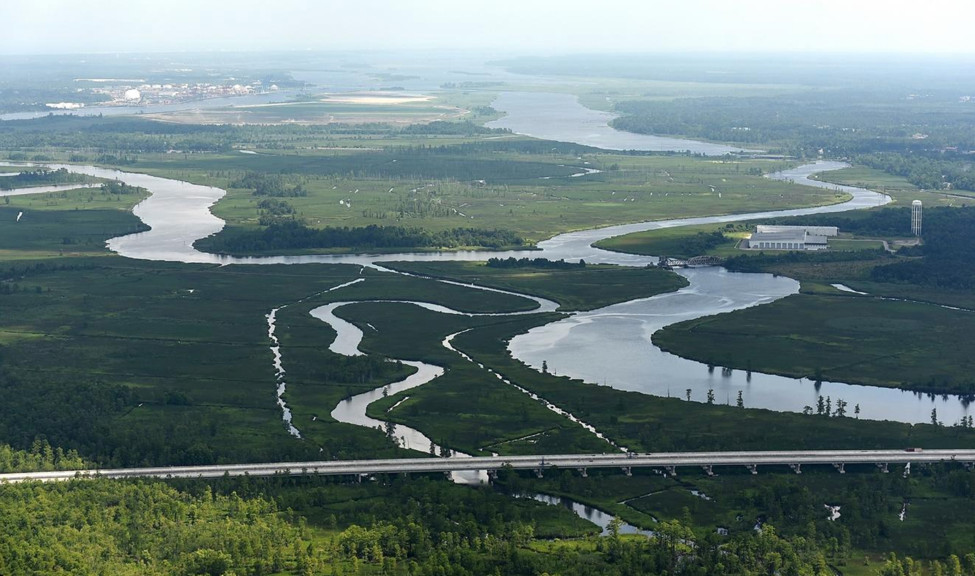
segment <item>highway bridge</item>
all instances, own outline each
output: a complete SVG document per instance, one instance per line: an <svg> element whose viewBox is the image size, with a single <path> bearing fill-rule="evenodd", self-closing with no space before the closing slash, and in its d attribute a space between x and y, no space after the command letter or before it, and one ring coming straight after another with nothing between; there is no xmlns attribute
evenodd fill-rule
<svg viewBox="0 0 975 576"><path fill-rule="evenodd" d="M863 450L712 452L592 454L392 459L261 463L197 466L156 467L0 474L0 483L32 481L59 481L88 477L121 478L212 478L224 476L325 475L347 475L354 476L408 473L442 473L483 470L493 473L505 468L534 471L540 475L549 469L572 469L584 474L590 468L617 468L628 474L635 468L658 468L675 475L678 468L697 467L712 475L714 467L740 466L757 473L759 466L786 465L799 474L803 465L831 465L842 473L846 464L872 464L887 472L889 465L958 462L970 467L975 463L975 450L907 450Z"/></svg>

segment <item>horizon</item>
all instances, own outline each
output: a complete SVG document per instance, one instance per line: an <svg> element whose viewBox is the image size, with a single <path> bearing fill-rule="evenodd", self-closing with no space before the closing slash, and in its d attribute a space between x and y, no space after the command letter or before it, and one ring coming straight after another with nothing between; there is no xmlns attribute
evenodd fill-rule
<svg viewBox="0 0 975 576"><path fill-rule="evenodd" d="M967 41L969 22L975 20L975 5L955 0L931 0L923 10L904 0L891 1L879 12L872 3L820 0L799 5L784 5L768 0L754 0L732 5L713 0L691 0L679 6L624 0L608 0L595 10L574 10L554 0L523 1L499 0L488 7L459 6L446 0L425 0L405 5L384 0L338 1L323 5L300 0L280 0L272 5L251 0L200 2L172 0L162 5L136 5L118 0L99 0L82 4L61 0L0 6L0 17L6 24L0 43L0 56L136 53L140 54L222 52L468 51L540 55L581 53L630 54L716 53L859 54L975 55L975 45Z"/></svg>

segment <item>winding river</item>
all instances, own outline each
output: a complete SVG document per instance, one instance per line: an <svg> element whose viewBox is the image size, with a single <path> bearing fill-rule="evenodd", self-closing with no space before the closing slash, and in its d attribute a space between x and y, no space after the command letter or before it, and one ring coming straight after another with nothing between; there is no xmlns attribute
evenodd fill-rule
<svg viewBox="0 0 975 576"><path fill-rule="evenodd" d="M679 291L577 314L513 338L508 347L515 358L539 369L544 360L554 372L600 384L662 396L684 397L688 388L694 401L703 401L708 390L714 390L718 402L732 402L741 391L745 407L797 412L814 405L820 395L843 400L851 408L859 403L862 418L926 423L934 407L943 421L954 422L969 413L966 401L954 395L932 396L897 390L829 382L817 384L807 380L716 369L663 352L650 343L651 333L671 323L763 304L797 292L799 284L790 279L763 274L739 274L715 267L682 270L690 285ZM382 269L380 262L399 260L421 261L482 260L492 257L523 256L521 252L465 252L287 256L240 258L203 253L195 249L192 242L221 230L223 222L208 209L225 194L223 190L158 177L87 166L65 166L70 171L117 180L149 189L153 194L134 209L134 214L150 226L151 230L108 240L108 246L122 256L147 260L244 265L313 263L354 264ZM863 189L822 183L808 178L813 174L843 167L842 163L821 161L774 175L778 179L847 191L854 199L843 204L814 208L638 223L563 234L539 244L540 257L635 266L654 263L656 258L610 252L591 247L595 241L631 232L704 223L719 223L767 217L843 211L888 203L888 197ZM559 104L579 106L575 101Z"/></svg>

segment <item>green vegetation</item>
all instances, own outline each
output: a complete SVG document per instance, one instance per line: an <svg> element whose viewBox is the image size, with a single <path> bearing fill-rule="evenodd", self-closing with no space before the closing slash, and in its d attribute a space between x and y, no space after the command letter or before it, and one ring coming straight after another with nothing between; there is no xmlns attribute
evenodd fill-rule
<svg viewBox="0 0 975 576"><path fill-rule="evenodd" d="M594 309L629 300L649 297L660 293L674 291L688 284L685 279L669 271L653 268L629 268L606 265L572 265L568 268L555 267L550 264L533 263L514 267L496 266L482 262L395 262L383 264L389 268L437 278L443 278L464 283L470 283L540 296L560 303L560 309L565 311Z"/></svg>
<svg viewBox="0 0 975 576"><path fill-rule="evenodd" d="M419 228L406 228L397 226L385 227L374 225L357 228L337 228L311 229L291 219L278 223L271 223L263 231L245 232L241 231L227 236L216 235L195 243L199 248L212 252L230 254L281 253L322 249L339 249L357 251L408 249L413 248L435 249L472 247L500 249L521 246L524 241L508 231L461 228L431 233Z"/></svg>
<svg viewBox="0 0 975 576"><path fill-rule="evenodd" d="M445 375L419 388L378 401L369 407L368 414L375 418L406 424L419 429L440 445L470 453L522 453L525 446L512 447L507 443L520 438L540 434L550 440L542 443L542 447L564 453L605 451L609 446L577 425L549 411L542 405L500 381L491 373L474 365L442 345L444 338L471 326L486 325L509 320L490 316L478 317L440 314L407 304L387 303L363 303L343 307L336 312L339 316L358 325L366 333L361 348L371 354L430 363L445 367L447 371ZM327 425L330 418L324 417L342 398L335 398L326 404L309 405L307 391L299 384L287 395L300 422L311 420L303 416L310 411L319 416L315 424L307 428L310 437L314 437L316 428ZM430 401L418 403L408 400L389 413L393 403L415 394ZM298 365L295 382L308 382L307 368Z"/></svg>
<svg viewBox="0 0 975 576"><path fill-rule="evenodd" d="M65 452L61 447L54 448L45 440L37 439L32 444L29 450L17 450L5 444L0 444L0 473L48 471L55 470L73 470L82 469L87 467L85 463L76 452L72 451Z"/></svg>
<svg viewBox="0 0 975 576"><path fill-rule="evenodd" d="M688 402L674 398L660 398L540 373L511 358L506 348L506 340L548 319L534 317L489 325L458 335L453 341L454 346L519 385L533 392L594 426L612 440L633 450L653 452L674 451L811 449L824 448L901 448L905 446L968 446L975 437L967 428L856 420L848 409L845 417L827 418L755 409L742 410L734 406ZM424 395L424 387L410 393L415 400Z"/></svg>
<svg viewBox="0 0 975 576"><path fill-rule="evenodd" d="M101 465L197 463L319 457L318 446L295 441L287 435L274 400L274 377L265 317L271 309L303 299L304 310L343 297L386 299L391 294L476 312L532 309L533 301L498 293L484 293L432 281L361 270L351 266L284 266L224 267L138 262L115 258L68 258L11 264L0 272L4 289L0 293L0 388L7 399L0 408L0 437L18 448L27 448L38 434ZM403 369L374 358L316 363L335 334L324 324L307 316L304 330L289 337L314 336L305 341L284 340L290 382L292 361L310 368L309 377L328 391L326 404L313 408L324 415L351 391L364 391L403 377ZM328 453L365 457L376 439L353 426L320 438ZM351 292L349 288L310 298L329 288L356 278L367 278ZM287 339L290 327L282 323L281 331Z"/></svg>
<svg viewBox="0 0 975 576"><path fill-rule="evenodd" d="M928 226L923 232L923 244L908 252L912 254L920 254L922 258L899 262L875 269L871 275L872 281L906 283L956 290L970 290L975 287L975 272L970 265L975 254L975 241L972 237L972 231L975 227L975 208L946 209L941 208L927 211L924 216Z"/></svg>
<svg viewBox="0 0 975 576"><path fill-rule="evenodd" d="M755 159L717 161L684 156L608 153L580 145L545 142L507 134L453 133L440 125L407 129L375 124L348 126L188 126L153 122L138 118L88 118L52 117L30 122L11 121L0 124L0 147L17 157L94 162L226 188L229 194L213 208L229 225L208 243L255 233L282 220L295 220L310 228L417 227L434 234L462 228L503 229L531 244L564 231L643 220L826 204L844 200L845 196L761 178L761 174L788 166L786 162ZM269 214L265 200L275 197L287 202L284 214ZM586 169L602 170L581 177Z"/></svg>
<svg viewBox="0 0 975 576"><path fill-rule="evenodd" d="M533 313L529 299L353 266L211 266L132 261L108 255L105 239L145 228L128 212L147 192L108 181L102 187L3 200L0 245L0 470L410 456L385 431L340 424L329 416L341 399L403 379L413 369L391 359L419 360L445 367L445 375L422 387L383 398L367 409L371 416L416 428L444 447L480 455L615 451L614 447L546 406L549 401L596 428L618 445L641 451L847 448L970 447L975 437L970 420L957 426L861 421L838 401L793 414L651 397L538 372L512 359L505 348L513 336L562 316ZM825 574L916 573L921 567L900 557L941 558L945 573L975 575L972 472L948 465L915 468L909 477L851 466L845 475L812 467L799 477L783 470L718 470L719 478L683 469L677 478L651 472L553 471L541 479L502 470L497 486L510 494L545 492L592 504L657 533L656 538L596 536L596 527L558 507L431 478L380 477L356 485L325 478L24 484L0 489L0 573L159 574ZM846 195L762 178L799 160L622 153L538 140L484 128L496 84L474 81L449 86L438 102L397 103L384 110L358 102L300 102L249 109L252 119L338 121L323 125L201 126L128 118L57 117L0 123L0 150L7 159L96 163L226 188L229 193L213 209L229 226L199 246L234 253L526 246L565 231L644 220L747 212L840 202ZM840 65L829 82L809 74L809 66L776 66L776 75L725 60L719 82L704 62L627 62L625 72L594 57L518 65L545 66L576 76L553 85L583 90L582 101L625 114L615 121L627 129L739 142L804 158L851 156L859 165L827 177L885 188L901 204L918 197L926 203L924 244L893 255L878 248L879 239L901 241L908 231L903 209L804 219L838 226L870 241L844 238L825 254L747 254L730 259L730 268L786 274L801 279L803 294L765 306L673 327L657 335L661 342L723 366L942 392L975 393L967 335L974 329L969 312L923 304L928 301L973 309L969 211L939 212L928 207L969 204L972 108L957 98L967 90L968 72L937 83L923 66L908 83L868 71L870 84ZM684 281L669 272L523 258L483 263L393 263L400 271L549 297L568 310L587 310L680 288ZM663 230L606 241L607 248L668 256L732 255L743 224ZM354 301L336 313L364 330L363 356L344 357L327 350L336 334L308 312L324 303ZM272 309L287 385L284 396L303 438L290 437L281 419L267 323ZM52 85L33 88L15 103L0 77L0 107L36 107L35 98L66 94ZM432 302L478 316L441 314L390 299ZM831 284L916 302L897 302L840 294ZM407 79L408 70L365 71L384 83ZM460 117L464 119L403 126L397 121ZM39 171L20 178L56 180L65 174ZM824 504L841 505L841 518L829 521ZM597 73L618 75L579 88Z"/></svg>
<svg viewBox="0 0 975 576"><path fill-rule="evenodd" d="M773 524L782 536L792 539L800 537L821 549L832 566L858 574L865 557L873 567L863 572L873 575L885 555L880 551L895 549L912 556L946 558L952 554L965 557L975 534L967 518L972 509L970 474L959 465L914 466L908 477L896 470L884 475L873 466L847 466L845 476L828 467L803 466L801 476L786 470L762 469L756 477L742 469L716 468L714 478L690 469L680 469L677 476L668 477L636 470L632 478L593 470L586 479L571 471L551 472L541 480L518 477L504 479L510 489L568 495L605 510L611 510L630 522L653 528L658 522L675 521L694 526L698 536L712 533L721 526L733 534L750 532L758 522ZM928 539L916 537L928 518L941 517L935 528L938 537ZM826 505L839 506L840 518L831 521ZM903 522L898 518L903 509L905 513Z"/></svg>
<svg viewBox="0 0 975 576"><path fill-rule="evenodd" d="M923 245L900 249L906 256L892 256L879 249L842 252L770 254L742 254L727 261L730 270L784 274L802 281L804 294L791 296L773 304L669 326L654 336L654 342L669 351L716 365L825 380L842 381L939 393L975 394L970 351L964 346L945 346L945 342L962 342L973 325L970 266L974 210L937 208L925 212L927 228ZM886 236L899 233L909 219L908 209L882 209L851 217L812 216L795 219L809 224L831 221L858 234ZM835 282L887 299L851 296L827 287ZM926 303L955 305L969 310L950 309ZM890 298L912 300L901 303Z"/></svg>
<svg viewBox="0 0 975 576"><path fill-rule="evenodd" d="M719 224L664 228L614 237L596 243L597 247L608 250L628 253L683 258L690 258L703 255L731 256L738 253L737 246L739 242L751 228L747 224Z"/></svg>
<svg viewBox="0 0 975 576"><path fill-rule="evenodd" d="M130 213L115 209L47 210L40 206L33 207L25 202L23 206L0 206L0 221L5 223L0 229L0 255L8 259L54 257L67 253L81 255L108 254L104 240L112 237L147 230L146 226Z"/></svg>
<svg viewBox="0 0 975 576"><path fill-rule="evenodd" d="M671 325L654 335L654 343L666 350L710 364L806 378L902 388L929 392L975 394L974 363L967 347L945 346L945 342L963 342L966 334L975 329L975 314L920 303L895 302L862 297L799 294L760 307ZM709 342L705 348L699 342Z"/></svg>
<svg viewBox="0 0 975 576"><path fill-rule="evenodd" d="M395 481L383 486L340 486L318 482L277 480L259 481L216 480L213 487L199 482L181 482L182 492L157 481L85 480L52 485L30 484L7 486L0 495L5 511L0 556L5 573L144 574L437 574L447 566L458 576L491 573L517 574L560 573L569 575L668 574L680 563L683 573L758 573L773 567L827 575L823 554L811 543L781 538L770 525L760 534L741 534L729 539L698 538L678 521L660 524L657 539L623 537L615 533L604 539L543 541L546 536L578 536L592 531L567 511L528 500L422 480ZM294 513L312 512L308 520Z"/></svg>
<svg viewBox="0 0 975 576"><path fill-rule="evenodd" d="M5 510L0 525L0 570L11 575L60 573L85 574L267 574L287 570L292 574L305 565L322 565L321 553L307 547L310 540L308 530L281 517L273 503L261 498L242 499L235 494L215 495L207 491L195 495L179 491L159 481L143 482L119 481L102 479L49 484L24 484L4 486L0 493L0 505Z"/></svg>
<svg viewBox="0 0 975 576"><path fill-rule="evenodd" d="M307 447L289 441L273 403L273 380L265 316L271 308L352 279L357 270L350 267L269 269L265 267L237 269L134 262L116 258L66 259L10 264L0 274L10 291L0 296L1 387L6 400L0 409L0 437L22 449L40 435L101 465L199 463L312 454Z"/></svg>
<svg viewBox="0 0 975 576"><path fill-rule="evenodd" d="M94 179L83 175L71 173L67 170L63 168L52 170L41 168L33 170L25 170L13 176L9 176L0 178L0 190L9 190L13 189L40 186L88 183Z"/></svg>

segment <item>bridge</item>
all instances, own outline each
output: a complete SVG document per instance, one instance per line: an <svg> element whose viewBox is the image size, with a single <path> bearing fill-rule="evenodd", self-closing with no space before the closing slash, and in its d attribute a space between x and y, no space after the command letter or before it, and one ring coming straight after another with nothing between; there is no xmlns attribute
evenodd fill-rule
<svg viewBox="0 0 975 576"><path fill-rule="evenodd" d="M658 266L666 268L701 267L714 266L723 265L726 259L718 256L706 255L702 255L693 257L689 259L685 259L669 257L661 257Z"/></svg>
<svg viewBox="0 0 975 576"><path fill-rule="evenodd" d="M190 466L108 469L0 474L0 484L30 481L64 481L76 478L214 478L223 476L328 475L348 475L353 476L408 473L444 473L483 470L493 474L502 469L531 470L540 475L550 469L574 469L585 475L589 468L617 468L628 474L635 468L658 468L674 475L679 467L697 467L713 475L713 467L744 466L754 474L760 466L783 465L800 474L802 465L832 465L842 474L847 464L874 464L887 473L889 465L957 462L972 467L975 462L975 450L908 450L863 450L712 452L594 454L432 458L291 462Z"/></svg>

